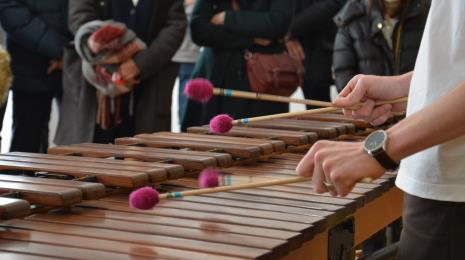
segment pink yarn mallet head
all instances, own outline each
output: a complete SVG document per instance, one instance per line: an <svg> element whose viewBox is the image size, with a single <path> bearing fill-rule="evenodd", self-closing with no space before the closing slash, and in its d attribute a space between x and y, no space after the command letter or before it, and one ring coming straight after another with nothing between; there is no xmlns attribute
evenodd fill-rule
<svg viewBox="0 0 465 260"><path fill-rule="evenodd" d="M202 103L205 103L209 101L213 95L213 91L214 87L212 83L209 80L201 78L197 78L191 80L187 82L183 93L189 98Z"/></svg>
<svg viewBox="0 0 465 260"><path fill-rule="evenodd" d="M154 208L157 203L158 205L159 199L159 193L154 189L150 187L143 187L132 192L129 197L129 204L131 208L139 209L144 210L148 210Z"/></svg>
<svg viewBox="0 0 465 260"><path fill-rule="evenodd" d="M232 129L233 125L233 118L226 114L220 114L211 119L209 124L211 133L226 133L230 131Z"/></svg>
<svg viewBox="0 0 465 260"><path fill-rule="evenodd" d="M219 186L219 182L220 174L218 170L214 169L210 169L206 168L208 169L204 169L200 174L198 179L200 188L210 188L217 187Z"/></svg>

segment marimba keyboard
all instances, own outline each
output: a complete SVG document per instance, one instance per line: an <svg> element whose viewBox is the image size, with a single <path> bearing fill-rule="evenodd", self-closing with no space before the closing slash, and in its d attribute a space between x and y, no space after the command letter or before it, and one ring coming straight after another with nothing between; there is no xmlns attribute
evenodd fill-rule
<svg viewBox="0 0 465 260"><path fill-rule="evenodd" d="M352 243L357 244L400 216L402 195L393 185L395 175L388 173L372 183L361 183L345 198L332 197L328 194L315 194L309 182L195 196L161 202L154 210L145 211L128 208L128 192L137 187L155 185L160 191L179 191L198 188L196 173L207 167L217 167L234 181L252 181L296 176L295 167L306 149L319 138L334 138L356 140L363 138L367 125L362 122L345 118L337 114L326 114L296 119L282 119L254 124L249 127L236 127L225 135L211 135L206 126L189 128L189 133L174 133L162 132L117 139L115 144L81 144L50 148L49 154L11 153L0 155L0 191L9 197L0 197L0 215L2 219L0 231L0 253L3 259L36 259L49 258L104 259L152 258L163 259L323 259L343 257L333 248L341 245L331 242L336 230L345 225L353 225Z"/></svg>

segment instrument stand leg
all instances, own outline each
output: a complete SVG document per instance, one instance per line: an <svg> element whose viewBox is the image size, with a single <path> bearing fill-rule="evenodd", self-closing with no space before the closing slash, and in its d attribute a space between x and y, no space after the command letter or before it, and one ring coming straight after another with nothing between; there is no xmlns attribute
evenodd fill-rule
<svg viewBox="0 0 465 260"><path fill-rule="evenodd" d="M342 260L355 259L354 242L354 228L355 230L354 222L354 218L352 217L343 222L329 230L328 243L329 246L328 259L333 260Z"/></svg>

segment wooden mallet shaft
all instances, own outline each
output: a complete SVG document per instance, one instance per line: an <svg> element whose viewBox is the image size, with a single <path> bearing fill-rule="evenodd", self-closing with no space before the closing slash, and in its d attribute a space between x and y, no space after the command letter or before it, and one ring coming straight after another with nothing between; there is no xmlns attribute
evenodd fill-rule
<svg viewBox="0 0 465 260"><path fill-rule="evenodd" d="M276 119L287 118L291 117L309 115L323 113L331 112L339 110L341 108L333 107L331 102L331 107L325 107L323 108L292 112L276 114L271 115L261 116L250 118L245 118L241 119L233 120L232 125L240 125L247 124L253 122ZM376 102L376 106L387 104L392 104L406 102L408 97L401 98ZM359 106L363 104L358 104Z"/></svg>
<svg viewBox="0 0 465 260"><path fill-rule="evenodd" d="M233 191L234 190L249 189L270 186L276 185L280 185L310 181L311 181L312 177L292 177L294 178L289 178L272 180L253 183L248 183L229 186L221 186L212 188L208 188L178 192L172 192L161 194L159 195L160 200L165 199L181 198L188 196L195 196L213 193ZM368 184L372 182L372 178L365 178L360 181Z"/></svg>
<svg viewBox="0 0 465 260"><path fill-rule="evenodd" d="M302 104L323 107L327 107L334 105L330 102L321 101L305 99L292 98L283 96L267 94L263 93L258 93L228 89L217 88L213 88L213 94L218 96L233 97L248 99L259 100L278 102L285 103L297 103Z"/></svg>

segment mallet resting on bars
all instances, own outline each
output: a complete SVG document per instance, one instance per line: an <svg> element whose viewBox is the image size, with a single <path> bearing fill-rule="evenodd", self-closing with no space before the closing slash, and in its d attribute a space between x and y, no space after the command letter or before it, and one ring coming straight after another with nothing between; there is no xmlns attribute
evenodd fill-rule
<svg viewBox="0 0 465 260"><path fill-rule="evenodd" d="M285 178L252 183L248 183L229 186L214 186L207 188L177 192L172 192L160 194L154 189L150 187L141 188L131 193L129 199L130 207L139 209L148 210L156 206L160 200L181 198L187 196L191 196L230 191L243 189L247 189L263 187L275 185L281 185L301 182L310 181L312 177L294 177L290 178ZM373 180L370 178L366 178L360 181L369 183ZM209 185L213 185L213 181L209 180ZM216 178L211 176L208 178ZM219 177L219 174L215 175ZM218 185L218 181L217 183L214 185Z"/></svg>
<svg viewBox="0 0 465 260"><path fill-rule="evenodd" d="M291 98L283 96L260 93L258 93L243 91L228 89L215 88L209 80L201 78L197 78L191 80L187 82L184 90L184 94L191 99L195 100L199 102L205 103L209 101L213 95L249 99L268 101L280 102L285 103L297 103L322 107L332 106L331 102L303 99Z"/></svg>
<svg viewBox="0 0 465 260"><path fill-rule="evenodd" d="M233 118L226 114L221 114L216 116L210 120L210 131L213 133L226 133L230 131L234 125L245 125L249 123L267 120L286 118L298 116L308 115L322 113L332 112L341 109L336 107L324 107L326 108L313 109L309 110L299 111L284 113L248 118L238 119L234 120ZM397 99L377 102L376 101L376 106L386 104L402 103L407 101L407 97Z"/></svg>

